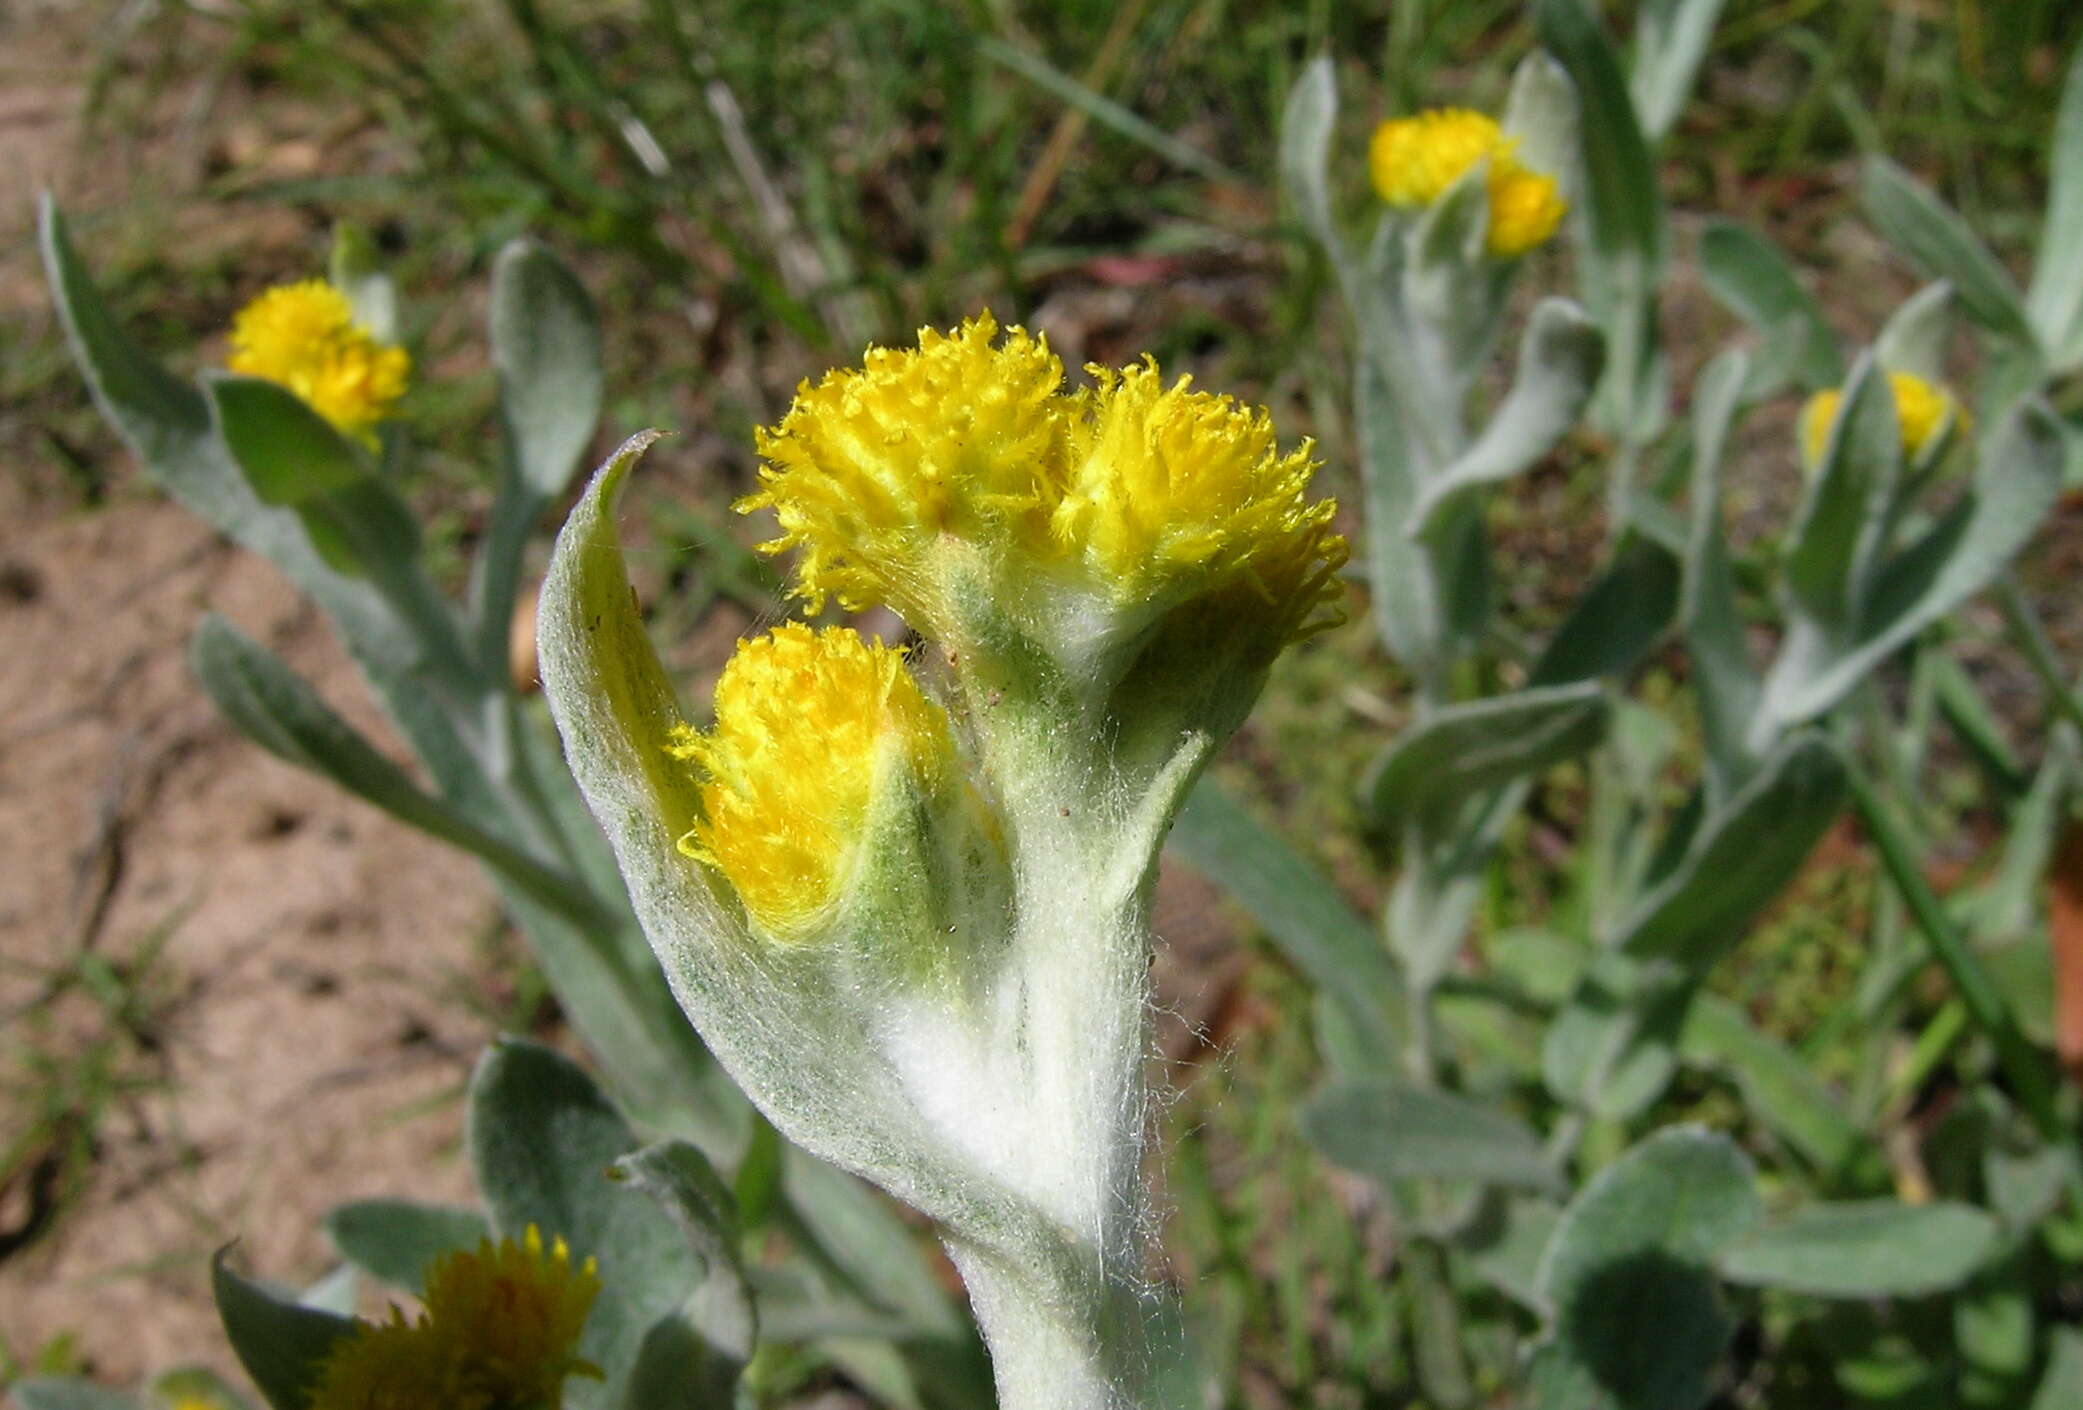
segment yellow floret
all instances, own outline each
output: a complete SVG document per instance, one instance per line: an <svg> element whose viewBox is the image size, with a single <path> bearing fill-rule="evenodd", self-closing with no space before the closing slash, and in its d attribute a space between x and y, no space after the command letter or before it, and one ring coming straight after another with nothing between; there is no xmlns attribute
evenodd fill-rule
<svg viewBox="0 0 2083 1410"><path fill-rule="evenodd" d="M1284 456L1277 451L1270 415L1222 396L1192 390L1185 376L1166 389L1154 361L1119 371L1089 367L1098 385L1078 396L1064 493L1051 514L1054 537L1061 550L1079 556L1124 604L1165 598L1176 584L1251 580L1265 599L1306 617L1312 608L1335 595L1334 571L1345 557L1345 542L1328 530L1336 503L1306 499L1314 464L1309 443Z"/></svg>
<svg viewBox="0 0 2083 1410"><path fill-rule="evenodd" d="M887 768L905 766L927 791L950 776L954 747L944 713L924 697L903 664L903 652L865 641L851 629L786 623L761 638L743 641L718 682L712 730L675 729L670 752L698 766L703 815L680 842L681 851L722 871L757 924L776 940L805 939L831 911L844 889Z"/></svg>
<svg viewBox="0 0 2083 1410"><path fill-rule="evenodd" d="M435 1405L462 1410L535 1410L560 1403L562 1383L573 1374L599 1377L599 1370L578 1356L578 1343L600 1284L593 1258L574 1271L566 1243L560 1236L546 1253L539 1229L530 1224L521 1241L483 1239L476 1249L451 1252L430 1268L420 1317L410 1322L394 1307L386 1323L364 1323L334 1346L324 1363L311 1410L424 1410Z"/></svg>
<svg viewBox="0 0 2083 1410"><path fill-rule="evenodd" d="M379 342L354 320L351 304L341 291L321 279L268 289L235 316L228 370L285 386L342 433L373 445L375 426L387 417L406 389L411 363L405 349Z"/></svg>
<svg viewBox="0 0 2083 1410"><path fill-rule="evenodd" d="M1912 458L1918 457L1951 415L1956 424L1964 425L1967 418L1949 391L1911 373L1897 371L1886 374L1895 403L1903 453ZM1800 414L1798 432L1807 463L1811 466L1820 465L1842 399L1841 388L1818 391L1809 398Z"/></svg>
<svg viewBox="0 0 2083 1410"><path fill-rule="evenodd" d="M829 593L850 609L888 602L909 615L920 607L924 554L941 535L983 542L1034 540L1043 535L1054 489L1043 481L1060 463L1065 408L1057 394L1064 370L1044 340L1012 327L994 347L999 325L986 312L949 334L923 329L916 349L869 349L862 370L833 370L815 386L804 381L782 423L758 434L763 490L737 503L738 513L774 508L783 534L761 548L769 553L798 547L797 592L815 612Z"/></svg>
<svg viewBox="0 0 2083 1410"><path fill-rule="evenodd" d="M803 389L783 422L761 436L762 490L737 504L741 512L772 507L784 532L764 550L799 549L794 592L815 607L830 593L852 608L885 603L931 632L944 624L937 568L957 549L991 565L1008 595L1044 581L1125 605L1158 605L1251 580L1297 625L1334 592L1330 575L1345 556L1345 542L1327 530L1335 505L1307 502L1309 450L1279 455L1268 416L1226 397L1191 391L1183 380L1167 391L1153 363L1117 372L1093 366L1097 388L1071 392L1045 342L1013 327L995 347L998 325L985 313L947 336L925 329L915 350L870 350L863 370L836 372Z"/></svg>
<svg viewBox="0 0 2083 1410"><path fill-rule="evenodd" d="M1527 170L1506 154L1494 159L1489 179L1490 219L1486 248L1498 258L1514 259L1553 237L1569 207L1554 178Z"/></svg>
<svg viewBox="0 0 2083 1410"><path fill-rule="evenodd" d="M1426 207L1441 197L1479 161L1496 155L1507 143L1497 123L1486 115L1466 109L1431 109L1413 116L1385 121L1375 130L1369 148L1370 169L1378 195L1389 205L1411 209Z"/></svg>
<svg viewBox="0 0 2083 1410"><path fill-rule="evenodd" d="M1464 109L1437 109L1381 123L1370 142L1370 170L1377 192L1388 205L1418 210L1434 203L1480 161L1490 161L1486 182L1490 205L1489 253L1500 258L1515 258L1551 238L1568 208L1555 178L1526 168L1514 156L1516 145L1489 116Z"/></svg>

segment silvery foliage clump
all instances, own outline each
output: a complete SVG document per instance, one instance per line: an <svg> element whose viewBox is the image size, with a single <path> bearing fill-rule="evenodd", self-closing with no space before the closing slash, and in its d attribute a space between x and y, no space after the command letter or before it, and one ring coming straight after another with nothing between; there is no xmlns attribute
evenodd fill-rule
<svg viewBox="0 0 2083 1410"><path fill-rule="evenodd" d="M1483 1375L1522 1383L1536 1406L1697 1407L1711 1394L1739 1307L1924 1296L1988 1284L2079 1176L2036 1068L2003 1004L2016 999L1964 945L1946 950L1949 973L1996 1009L1988 1031L2020 1106L1985 1088L1973 1128L1947 1132L1948 1159L1976 1171L1923 1204L1896 1203L1876 1137L1884 1083L1837 1091L1706 984L1863 785L1862 750L1914 778L1938 720L1972 731L1980 699L1930 634L2008 569L2059 491L2066 428L2035 392L2083 349L2083 230L2054 216L2083 200L2083 80L2070 80L2046 243L2067 265L2041 268L2025 301L1957 221L1880 160L1868 176L1876 222L1944 281L1911 300L1849 369L1802 283L1766 241L1726 221L1709 226L1699 252L1708 287L1751 326L1756 342L1708 361L1675 418L1656 313L1673 254L1654 163L1713 32L1720 0L1673 0L1641 7L1630 69L1579 0L1536 0L1541 45L1516 73L1503 125L1570 178L1575 258L1588 309L1549 296L1527 315L1509 388L1470 421L1483 369L1510 321L1509 270L1481 257L1481 184L1468 181L1413 220L1390 214L1362 247L1343 233L1333 68L1319 58L1294 85L1283 130L1283 183L1302 226L1331 265L1354 332L1354 420L1368 523L1363 560L1383 645L1412 677L1415 718L1362 783L1361 810L1397 847L1397 870L1378 930L1350 912L1306 861L1205 785L1174 845L1227 884L1321 991L1318 1034L1332 1080L1302 1116L1303 1131L1330 1160L1375 1179L1403 1242L1398 1267L1418 1383L1435 1404L1473 1405ZM1480 495L1557 446L1582 410L1607 454L1608 562L1544 648L1516 658L1492 629ZM1843 387L1841 409L1792 519L1772 593L1784 626L1764 659L1740 604L1722 517L1724 459L1747 411L1786 390ZM1500 843L1542 773L1579 759L1590 787L1568 919L1486 939L1480 980L1462 962ZM1948 309L1961 302L1996 344L1976 417L1906 458L1885 373L1940 379ZM1805 1194L1798 1206L1765 1214L1754 1161L1721 1134L1679 1127L1616 1150L1683 1078L1730 1082ZM1988 944L2015 937L2059 816L2060 738L2049 769L2019 805L2001 869L1974 905ZM1682 808L1662 802L1683 742L1671 723L1621 692L1638 665L1673 634L1685 652L1705 739L1698 775ZM1902 1011L1905 978L1933 955L1887 907L1855 1010L1871 1072ZM1883 730L1873 724L1875 671L1912 649L1912 718ZM2053 1331L2043 1399L2083 1374L2083 1349ZM1532 1085L1552 1114L1544 1131L1493 1104ZM1501 1320L1455 1294L1490 1287L1523 1310ZM1536 1328L1530 1360L1494 1358L1521 1333ZM1471 694L1475 681L1501 678L1515 688ZM2033 1338L2009 1383L2034 1371Z"/></svg>

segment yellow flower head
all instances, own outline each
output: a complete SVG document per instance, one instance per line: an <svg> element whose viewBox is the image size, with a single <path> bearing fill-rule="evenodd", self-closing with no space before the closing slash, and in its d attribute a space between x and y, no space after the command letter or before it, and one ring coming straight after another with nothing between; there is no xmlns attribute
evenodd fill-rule
<svg viewBox="0 0 2083 1410"><path fill-rule="evenodd" d="M1515 258L1552 237L1568 207L1554 178L1528 169L1514 157L1516 145L1489 116L1465 109L1436 109L1380 124L1370 141L1369 164L1376 191L1387 204L1406 209L1420 209L1434 203L1479 162L1488 159L1487 185L1490 207L1488 251L1498 258Z"/></svg>
<svg viewBox="0 0 2083 1410"><path fill-rule="evenodd" d="M774 508L783 533L763 550L800 549L796 590L816 612L829 592L853 611L881 602L916 609L926 554L942 534L980 542L1043 537L1051 493L1043 479L1061 462L1063 366L1042 340L1014 327L994 346L999 327L987 312L949 334L923 328L917 349L869 349L862 370L834 370L813 387L806 380L781 423L759 433L763 490L737 503L738 513Z"/></svg>
<svg viewBox="0 0 2083 1410"><path fill-rule="evenodd" d="M1264 597L1302 615L1337 592L1333 574L1345 555L1345 542L1328 530L1336 503L1306 499L1315 465L1308 442L1286 456L1279 455L1269 414L1224 396L1194 391L1184 376L1167 389L1153 360L1118 372L1093 367L1096 387L1077 396L1078 414L1070 427L1068 473L1050 522L1059 550L1078 555L1122 602L1157 600L1177 580L1250 581Z"/></svg>
<svg viewBox="0 0 2083 1410"><path fill-rule="evenodd" d="M1895 404L1904 455L1913 459L1923 451L1951 415L1956 425L1964 426L1968 418L1949 391L1908 372L1896 371L1886 374ZM1818 391L1809 398L1800 414L1798 431L1806 462L1811 468L1820 464L1842 399L1841 388Z"/></svg>
<svg viewBox="0 0 2083 1410"><path fill-rule="evenodd" d="M411 359L403 348L381 343L354 321L351 303L341 291L321 279L268 289L238 312L234 321L229 371L283 385L344 434L373 445L375 426L385 418L406 390Z"/></svg>
<svg viewBox="0 0 2083 1410"><path fill-rule="evenodd" d="M844 889L887 769L903 766L927 792L953 777L953 740L943 711L925 698L903 664L903 652L865 641L851 629L786 623L760 638L742 642L716 686L714 727L705 733L680 725L668 749L698 767L703 815L679 844L683 852L721 870L758 926L777 940L804 939L827 917Z"/></svg>
<svg viewBox="0 0 2083 1410"><path fill-rule="evenodd" d="M577 1356L578 1341L600 1285L593 1258L574 1272L566 1243L560 1236L546 1253L539 1229L530 1224L521 1241L483 1239L476 1249L449 1253L430 1269L420 1317L410 1322L394 1307L387 1323L363 1323L328 1354L311 1410L423 1410L436 1405L459 1410L539 1410L560 1404L562 1383L573 1374L599 1377L599 1369Z"/></svg>
<svg viewBox="0 0 2083 1410"><path fill-rule="evenodd" d="M814 388L805 383L785 420L761 436L762 490L737 504L740 512L772 507L784 532L764 550L800 549L794 591L816 608L829 593L851 608L884 602L931 632L944 626L949 607L935 573L945 554L961 551L991 566L1010 595L1045 582L1103 598L1112 606L1161 606L1244 581L1257 585L1297 632L1314 607L1336 596L1332 574L1345 555L1345 541L1329 531L1332 503L1307 503L1308 447L1281 457L1266 414L1179 383L1166 390L1153 363L1116 372L1092 366L1096 388L1071 392L1045 340L999 326L985 313L948 335L925 329L915 350L870 350L863 369L833 372Z"/></svg>

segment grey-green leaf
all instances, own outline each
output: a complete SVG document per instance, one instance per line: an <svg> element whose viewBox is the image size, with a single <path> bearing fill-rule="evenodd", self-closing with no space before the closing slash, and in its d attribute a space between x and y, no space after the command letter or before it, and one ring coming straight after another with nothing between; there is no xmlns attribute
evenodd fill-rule
<svg viewBox="0 0 2083 1410"><path fill-rule="evenodd" d="M329 281L348 298L354 321L379 342L396 343L398 336L397 294L394 283L383 269L376 245L360 227L344 221L335 224L328 266Z"/></svg>
<svg viewBox="0 0 2083 1410"><path fill-rule="evenodd" d="M1436 1178L1512 1188L1558 1190L1561 1184L1536 1135L1523 1124L1480 1103L1448 1093L1377 1080L1340 1082L1312 1099L1300 1115L1303 1135L1336 1164L1384 1183L1411 1178Z"/></svg>
<svg viewBox="0 0 2083 1410"><path fill-rule="evenodd" d="M1660 142L1675 123L1689 95L1725 0L1646 0L1636 18L1635 50L1630 92L1644 132L1651 142Z"/></svg>
<svg viewBox="0 0 2083 1410"><path fill-rule="evenodd" d="M1732 1328L1711 1272L1715 1257L1756 1223L1760 1209L1751 1164L1726 1138L1695 1127L1680 1127L1650 1136L1597 1176L1566 1210L1541 1265L1539 1289L1552 1311L1551 1328L1533 1369L1534 1403L1542 1409L1610 1407L1614 1410L1692 1410L1706 1398L1711 1373Z"/></svg>
<svg viewBox="0 0 2083 1410"><path fill-rule="evenodd" d="M1476 442L1437 476L1425 481L1413 512L1413 533L1428 538L1443 530L1455 500L1528 470L1551 451L1575 422L1597 384L1603 364L1604 336L1578 306L1565 299L1547 298L1537 306L1521 341L1517 376Z"/></svg>
<svg viewBox="0 0 2083 1410"><path fill-rule="evenodd" d="M2083 1403L2083 1329L2057 1326L2050 1334L2047 1365L2029 1410L2070 1410Z"/></svg>
<svg viewBox="0 0 2083 1410"><path fill-rule="evenodd" d="M612 1168L617 1178L655 1199L680 1230L704 1267L705 1277L686 1316L710 1344L743 1360L750 1356L757 1334L757 1317L737 1248L737 1212L733 1194L704 1154L689 1143L675 1139L653 1144L618 1160Z"/></svg>
<svg viewBox="0 0 2083 1410"><path fill-rule="evenodd" d="M1735 1282L1829 1297L1855 1298L1921 1295L1953 1289L1968 1279L1992 1251L2000 1229L1995 1218L1969 1205L1947 1202L1912 1206L1889 1201L1810 1204L1784 1219L1760 1227L1720 1251L1718 1265L1723 1276Z"/></svg>
<svg viewBox="0 0 2083 1410"><path fill-rule="evenodd" d="M1292 201L1305 229L1322 245L1333 264L1342 273L1348 259L1337 227L1328 179L1329 148L1336 121L1337 103L1335 71L1329 55L1321 55L1310 61L1290 91L1283 115L1280 135L1279 166L1282 187Z"/></svg>
<svg viewBox="0 0 2083 1410"><path fill-rule="evenodd" d="M1501 125L1506 135L1515 141L1514 155L1527 169L1554 177L1566 193L1578 185L1579 106L1575 87L1566 71L1549 55L1537 49L1526 56L1516 68Z"/></svg>
<svg viewBox="0 0 2083 1410"><path fill-rule="evenodd" d="M238 1275L230 1269L222 1250L212 1260L212 1287L219 1316L235 1354L273 1410L305 1410L322 1377L323 1362L338 1341L355 1331L354 1319L298 1304Z"/></svg>
<svg viewBox="0 0 2083 1410"><path fill-rule="evenodd" d="M1576 87L1582 112L1580 149L1586 176L1586 194L1593 240L1600 258L1609 262L1626 260L1648 270L1660 267L1664 257L1665 234L1656 170L1616 56L1603 30L1579 0L1537 0L1536 19L1541 44L1563 66Z"/></svg>
<svg viewBox="0 0 2083 1410"><path fill-rule="evenodd" d="M1876 361L1889 372L1907 372L1934 384L1944 379L1946 343L1952 328L1953 289L1949 281L1939 280L1918 291L1892 314L1874 342Z"/></svg>
<svg viewBox="0 0 2083 1410"><path fill-rule="evenodd" d="M39 1377L16 1382L7 1389L22 1410L142 1410L139 1400L133 1395L97 1386L88 1381L66 1377Z"/></svg>
<svg viewBox="0 0 2083 1410"><path fill-rule="evenodd" d="M534 1224L545 1241L563 1237L575 1262L597 1257L601 1288L580 1343L580 1353L606 1371L605 1383L575 1379L565 1388L569 1403L581 1410L619 1405L618 1392L652 1326L684 1304L702 1272L698 1257L655 1203L610 1178L610 1167L642 1144L588 1075L569 1060L539 1045L506 1038L493 1046L480 1063L470 1085L468 1143L478 1183L496 1233L516 1238Z"/></svg>
<svg viewBox="0 0 2083 1410"><path fill-rule="evenodd" d="M1885 658L1993 581L2037 531L2060 493L2065 450L2061 426L2046 406L2034 399L2016 408L1983 444L1973 486L1915 542L1878 566L1867 589L1849 649L1833 649L1829 640L1803 630L1791 631L1768 677L1760 719L1785 726L1811 719L1830 708Z"/></svg>
<svg viewBox="0 0 2083 1410"><path fill-rule="evenodd" d="M1843 765L1829 743L1812 734L1793 738L1761 764L1751 780L1706 818L1681 862L1621 923L1612 943L1637 958L1675 960L1690 973L1699 974L1741 939L1751 921L1789 882L1843 805L1846 784Z"/></svg>
<svg viewBox="0 0 2083 1410"><path fill-rule="evenodd" d="M259 499L271 505L294 505L317 497L353 488L375 472L369 457L294 393L272 382L241 376L214 376L207 383L219 428L232 455Z"/></svg>
<svg viewBox="0 0 2083 1410"><path fill-rule="evenodd" d="M1692 1001L1680 1039L1681 1053L1686 1062L1719 1070L1737 1083L1749 1108L1766 1127L1799 1152L1824 1176L1844 1177L1877 1155L1871 1139L1845 1112L1840 1102L1796 1053L1755 1027L1738 1006L1714 994L1701 994Z"/></svg>
<svg viewBox="0 0 2083 1410"><path fill-rule="evenodd" d="M1886 156L1869 157L1862 177L1866 208L1883 235L1933 278L1951 281L1965 310L1990 331L2032 347L2037 341L2009 274L1953 210Z"/></svg>
<svg viewBox="0 0 2083 1410"><path fill-rule="evenodd" d="M2050 145L2048 201L2026 307L2051 359L2068 366L2083 356L2083 47L2078 47L2071 61Z"/></svg>
<svg viewBox="0 0 2083 1410"><path fill-rule="evenodd" d="M1848 380L1793 529L1784 564L1784 592L1790 611L1798 612L1826 635L1841 636L1851 631L1877 564L1901 472L1902 451L1898 417L1891 385L1872 355L1862 358Z"/></svg>
<svg viewBox="0 0 2083 1410"><path fill-rule="evenodd" d="M459 814L423 790L330 707L282 661L219 616L208 614L191 642L191 664L200 683L220 710L247 736L278 757L323 776L407 824L478 856L535 900L577 923L601 928L613 925L598 903L577 884Z"/></svg>
<svg viewBox="0 0 2083 1410"><path fill-rule="evenodd" d="M1713 296L1762 335L1764 342L1756 355L1747 394L1760 395L1791 379L1808 388L1834 387L1844 379L1844 367L1834 336L1819 307L1779 251L1754 231L1733 221L1710 221L1700 237L1699 258L1702 277Z"/></svg>
<svg viewBox="0 0 2083 1410"><path fill-rule="evenodd" d="M1631 529L1623 533L1607 566L1577 601L1536 662L1528 678L1530 687L1542 687L1598 678L1627 676L1654 647L1677 614L1682 580L1680 559L1659 543Z"/></svg>
<svg viewBox="0 0 2083 1410"><path fill-rule="evenodd" d="M1740 351L1718 355L1701 373L1695 386L1690 531L1680 619L1699 682L1698 700L1706 742L1710 794L1717 803L1732 794L1747 779L1752 761L1745 741L1761 687L1737 605L1721 520L1720 465L1748 377L1747 358Z"/></svg>
<svg viewBox="0 0 2083 1410"><path fill-rule="evenodd" d="M490 1232L484 1216L476 1210L393 1199L372 1199L341 1204L330 1210L323 1221L328 1237L344 1259L370 1276L402 1290L416 1292L423 1286L429 1265L448 1253L474 1248Z"/></svg>
<svg viewBox="0 0 2083 1410"><path fill-rule="evenodd" d="M1399 1041L1392 1026L1404 1009L1403 989L1376 929L1345 904L1333 882L1301 855L1290 841L1263 825L1212 779L1205 778L1192 790L1169 835L1168 849L1225 889L1297 968L1326 994L1333 996L1382 1054L1395 1053Z"/></svg>
<svg viewBox="0 0 2083 1410"><path fill-rule="evenodd" d="M549 501L564 493L583 460L599 421L603 384L600 329L591 303L580 283L561 262L534 242L522 239L507 244L494 265L490 318L493 363L498 376L501 414L507 428L518 473L536 498Z"/></svg>
<svg viewBox="0 0 2083 1410"><path fill-rule="evenodd" d="M1434 823L1475 797L1517 779L1533 775L1590 749L1601 739L1610 713L1600 682L1593 680L1524 690L1450 706L1404 733L1373 768L1361 791L1376 819Z"/></svg>

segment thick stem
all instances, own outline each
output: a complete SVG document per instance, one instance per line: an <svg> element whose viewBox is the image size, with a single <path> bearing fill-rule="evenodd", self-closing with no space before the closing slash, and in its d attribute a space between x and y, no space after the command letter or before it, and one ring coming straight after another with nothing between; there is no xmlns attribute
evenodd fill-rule
<svg viewBox="0 0 2083 1410"><path fill-rule="evenodd" d="M1068 1297L1046 1297L1025 1270L1013 1270L992 1254L950 1243L949 1250L965 1280L974 1314L992 1358L999 1410L1155 1410L1157 1403L1151 1336L1154 1307L1134 1288L1099 1282Z"/></svg>

